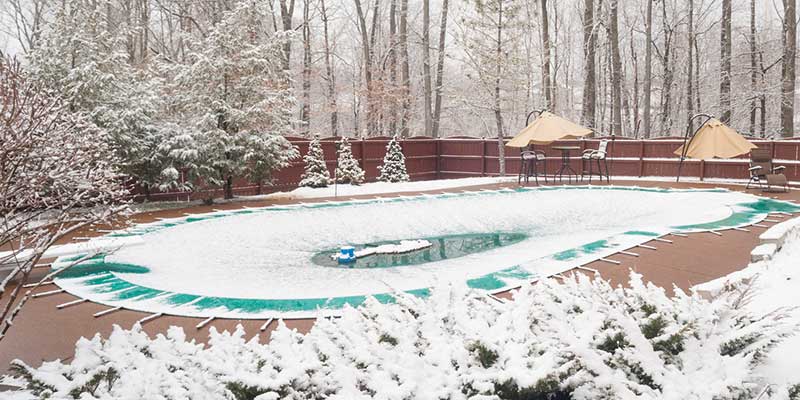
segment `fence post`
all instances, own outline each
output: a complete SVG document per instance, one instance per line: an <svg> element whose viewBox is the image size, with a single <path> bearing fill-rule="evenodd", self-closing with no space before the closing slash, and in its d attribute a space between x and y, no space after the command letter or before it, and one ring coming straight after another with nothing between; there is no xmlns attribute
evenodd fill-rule
<svg viewBox="0 0 800 400"><path fill-rule="evenodd" d="M640 143L639 156L639 177L642 177L644 173L644 161L645 141L641 139Z"/></svg>
<svg viewBox="0 0 800 400"><path fill-rule="evenodd" d="M771 142L771 157L774 161L775 158L776 152L776 141L773 139Z"/></svg>
<svg viewBox="0 0 800 400"><path fill-rule="evenodd" d="M435 146L435 157L436 155L435 164L435 175L436 179L441 179L441 144L442 138L434 138Z"/></svg>
<svg viewBox="0 0 800 400"><path fill-rule="evenodd" d="M484 177L486 176L486 158L487 154L486 149L486 141L485 137L482 137L481 140L482 153L481 158L481 176Z"/></svg>
<svg viewBox="0 0 800 400"><path fill-rule="evenodd" d="M365 137L362 136L360 139L360 161L361 167L365 172L365 182L366 180L366 159L365 155L366 151L365 145L366 147L366 142Z"/></svg>
<svg viewBox="0 0 800 400"><path fill-rule="evenodd" d="M702 182L705 176L705 160L701 159L700 162L700 176L699 178Z"/></svg>

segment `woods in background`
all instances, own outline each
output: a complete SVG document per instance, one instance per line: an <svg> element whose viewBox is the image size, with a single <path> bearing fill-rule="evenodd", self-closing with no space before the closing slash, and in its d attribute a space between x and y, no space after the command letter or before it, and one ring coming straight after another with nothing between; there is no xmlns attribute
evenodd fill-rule
<svg viewBox="0 0 800 400"><path fill-rule="evenodd" d="M111 115L109 123L139 123L158 114L158 120L187 121L182 90L194 85L194 106L217 110L195 110L198 119L226 109L215 130L239 130L228 120L247 116L253 108L236 109L236 99L221 107L201 92L208 82L175 80L193 74L219 74L233 80L219 88L221 96L266 96L282 125L275 134L338 136L509 136L522 129L528 110L545 108L606 134L643 138L682 134L689 116L700 111L715 114L741 132L758 137L793 136L795 112L796 0L783 0L779 3L762 0L563 0L338 0L8 0L3 7L5 31L15 40L18 54L36 75L54 60L67 83L64 89L76 108L99 114L116 107L138 115ZM245 5L258 10L257 20L244 24L238 39L219 28ZM270 46L269 71L260 77L263 65L252 65L252 53L239 43L249 35L257 46ZM261 78L263 93L239 93L245 81L251 86ZM225 180L219 171L211 178Z"/></svg>

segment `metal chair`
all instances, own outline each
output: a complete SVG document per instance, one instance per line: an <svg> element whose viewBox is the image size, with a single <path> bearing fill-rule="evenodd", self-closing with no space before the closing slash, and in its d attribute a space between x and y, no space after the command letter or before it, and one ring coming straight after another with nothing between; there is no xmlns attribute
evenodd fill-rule
<svg viewBox="0 0 800 400"><path fill-rule="evenodd" d="M783 172L786 166L774 166L772 155L770 149L757 148L751 150L750 157L750 166L748 169L750 177L745 189L749 189L752 183L756 183L763 191L772 191L773 186L781 187L788 192L788 182Z"/></svg>
<svg viewBox="0 0 800 400"><path fill-rule="evenodd" d="M520 184L524 178L526 185L529 181L529 177L533 175L538 186L538 165L541 161L543 165L543 175L546 183L548 182L546 172L546 160L545 153L542 151L527 150L520 153L520 157L521 163L518 178L518 184Z"/></svg>
<svg viewBox="0 0 800 400"><path fill-rule="evenodd" d="M582 164L581 181L583 181L584 175L588 174L590 184L592 179L592 175L594 174L592 166L596 163L597 169L597 173L602 183L604 175L607 182L610 182L609 172L607 162L607 151L609 140L604 139L599 142L598 149L586 149L582 154L581 160Z"/></svg>

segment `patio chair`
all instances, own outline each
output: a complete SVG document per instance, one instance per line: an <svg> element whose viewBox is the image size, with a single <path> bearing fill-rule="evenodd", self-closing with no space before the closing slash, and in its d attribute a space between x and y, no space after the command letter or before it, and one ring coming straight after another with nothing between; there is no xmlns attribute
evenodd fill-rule
<svg viewBox="0 0 800 400"><path fill-rule="evenodd" d="M751 184L755 183L764 191L788 191L788 181L786 177L783 173L785 166L775 166L773 160L770 149L755 148L751 150L750 157L750 165L749 170L750 178L745 189L749 189Z"/></svg>
<svg viewBox="0 0 800 400"><path fill-rule="evenodd" d="M523 177L526 184L529 182L529 177L533 175L538 186L539 165L537 164L542 163L542 173L546 183L548 182L546 172L546 160L545 153L542 151L527 150L520 152L521 164L518 179L518 184L522 183Z"/></svg>
<svg viewBox="0 0 800 400"><path fill-rule="evenodd" d="M609 172L607 162L607 149L609 141L604 139L599 142L598 149L586 149L582 154L581 160L582 164L581 181L583 181L584 175L588 174L590 184L593 175L595 174L593 170L593 164L597 165L597 173L599 176L602 183L604 175L607 182L610 182Z"/></svg>

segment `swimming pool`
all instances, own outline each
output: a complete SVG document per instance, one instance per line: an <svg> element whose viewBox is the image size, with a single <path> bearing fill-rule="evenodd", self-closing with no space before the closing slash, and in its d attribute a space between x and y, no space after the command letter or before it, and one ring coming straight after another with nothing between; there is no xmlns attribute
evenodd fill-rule
<svg viewBox="0 0 800 400"><path fill-rule="evenodd" d="M104 239L137 237L142 244L99 255L55 280L58 285L74 295L111 306L186 316L252 318L317 316L319 308L334 311L346 305L358 305L371 295L380 301L392 301L392 293L406 292L424 296L432 285L463 284L493 293L569 269L672 232L686 232L737 227L760 221L771 211L798 211L792 204L725 190L678 190L619 187L565 187L527 188L264 207L200 214L139 225L107 235ZM405 240L426 239L432 246L406 253L371 255L350 266L339 266L330 256L341 245L354 245L357 249ZM53 268L65 265L75 256L59 258Z"/></svg>

